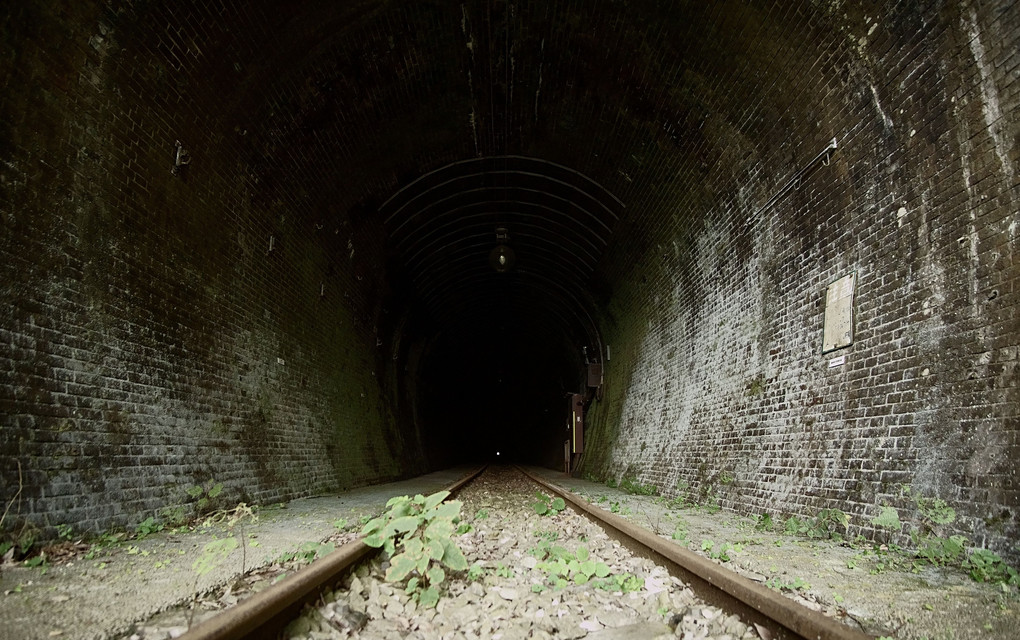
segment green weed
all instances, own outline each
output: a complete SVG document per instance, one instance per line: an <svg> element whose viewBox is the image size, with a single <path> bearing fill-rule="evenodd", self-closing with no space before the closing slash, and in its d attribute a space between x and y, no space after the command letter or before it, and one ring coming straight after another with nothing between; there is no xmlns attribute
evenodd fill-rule
<svg viewBox="0 0 1020 640"><path fill-rule="evenodd" d="M784 522L784 533L791 535L796 535L819 539L833 539L841 542L844 536L837 529L842 528L844 534L849 528L849 516L839 509L822 509L814 518L802 519L793 515Z"/></svg>
<svg viewBox="0 0 1020 640"><path fill-rule="evenodd" d="M1005 563L998 554L985 549L973 549L967 558L964 565L972 579L978 582L1000 583L1008 585L1020 585L1020 575L1017 570Z"/></svg>
<svg viewBox="0 0 1020 640"><path fill-rule="evenodd" d="M164 525L161 523L156 521L154 517L150 516L136 526L135 533L135 537L140 540L154 533L160 532L164 529Z"/></svg>
<svg viewBox="0 0 1020 640"><path fill-rule="evenodd" d="M223 492L224 485L213 480L209 480L205 485L196 485L190 486L186 489L186 493L193 499L197 499L196 506L199 513L204 512L214 504L214 500Z"/></svg>
<svg viewBox="0 0 1020 640"><path fill-rule="evenodd" d="M535 495L538 499L532 506L536 513L541 516L546 515L554 515L565 509L565 503L564 499L560 497L553 498L537 491Z"/></svg>
<svg viewBox="0 0 1020 640"><path fill-rule="evenodd" d="M478 580L484 576L485 570L483 566L477 563L470 566L468 570L467 576L469 580L474 581Z"/></svg>
<svg viewBox="0 0 1020 640"><path fill-rule="evenodd" d="M607 564L592 558L589 550L584 546L579 546L574 553L561 546L550 546L546 543L544 560L535 567L546 574L548 584L555 589L561 589L571 584L581 585L591 583L594 587L607 590L629 592L643 588L644 584L643 580L628 573L617 575L612 574Z"/></svg>
<svg viewBox="0 0 1020 640"><path fill-rule="evenodd" d="M619 488L631 494L649 496L655 496L659 495L659 490L655 485L649 484L643 484L637 481L636 477L624 476L620 483Z"/></svg>
<svg viewBox="0 0 1020 640"><path fill-rule="evenodd" d="M422 607L435 607L440 597L439 588L447 577L442 565L454 571L468 570L468 564L462 552L452 538L462 505L460 501L443 502L449 495L449 491L441 491L426 497L417 494L413 499L406 496L391 498L387 503L388 513L368 522L363 529L364 542L373 547L383 547L391 557L385 577L390 582L406 582L405 590ZM400 553L396 552L399 545Z"/></svg>
<svg viewBox="0 0 1020 640"><path fill-rule="evenodd" d="M902 527L898 512L895 508L888 506L883 506L880 514L871 521L874 526L895 532L899 532Z"/></svg>
<svg viewBox="0 0 1020 640"><path fill-rule="evenodd" d="M678 541L683 543L687 543L689 538L689 532L686 526L682 523L678 523L675 528L671 536L673 540Z"/></svg>

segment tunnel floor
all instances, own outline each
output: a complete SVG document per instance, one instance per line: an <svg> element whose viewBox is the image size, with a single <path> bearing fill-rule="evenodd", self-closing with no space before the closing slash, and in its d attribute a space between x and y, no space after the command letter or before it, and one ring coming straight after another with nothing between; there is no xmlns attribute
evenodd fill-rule
<svg viewBox="0 0 1020 640"><path fill-rule="evenodd" d="M529 471L666 538L716 560L739 574L777 589L806 606L841 619L855 621L867 633L905 638L971 638L1010 637L1020 622L1017 602L995 586L976 583L959 569L927 567L915 573L906 557L865 544L853 545L758 529L755 521L707 505L679 507L655 496L642 496L538 467ZM4 566L0 578L3 605L0 609L0 630L17 630L17 638L172 638L187 628L190 604L198 591L206 608L229 606L241 571L241 551L235 548L204 576L197 576L195 565L209 543L224 538L224 526L188 530L164 531L108 546L46 567ZM257 523L246 527L246 568L270 566L338 533L338 520L351 537L360 527L361 518L380 511L390 496L433 492L471 471L464 466L405 481L354 490L340 495L298 500L261 512ZM210 610L196 616L195 621L213 614Z"/></svg>
<svg viewBox="0 0 1020 640"><path fill-rule="evenodd" d="M93 545L94 557L90 559L84 554L47 567L4 566L0 572L0 639L31 640L58 637L81 638L129 638L131 627L161 611L192 600L196 592L223 591L223 585L233 583L241 572L242 551L239 547L217 561L209 571L200 576L194 563L202 557L207 544L224 537L225 525L159 531L140 540L130 539L105 547ZM320 541L338 532L337 520L344 520L346 529L358 531L362 517L380 511L391 496L437 491L465 475L472 467L454 467L408 480L355 489L342 494L294 500L282 507L260 509L256 523L240 525L248 544L245 554L246 569L268 565L278 558L300 551L306 543ZM164 623L164 631L179 633L188 620L178 616Z"/></svg>

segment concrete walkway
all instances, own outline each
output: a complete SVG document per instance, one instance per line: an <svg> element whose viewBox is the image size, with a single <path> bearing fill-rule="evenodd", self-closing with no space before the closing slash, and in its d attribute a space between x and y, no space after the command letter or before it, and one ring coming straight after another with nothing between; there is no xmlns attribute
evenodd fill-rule
<svg viewBox="0 0 1020 640"><path fill-rule="evenodd" d="M131 624L191 599L198 593L231 580L242 572L242 550L239 546L220 560L212 570L200 577L193 566L209 541L240 533L227 531L222 525L185 533L156 533L139 540L129 540L101 550L91 561L79 558L69 564L44 568L4 567L0 579L0 640L29 640L59 638L103 639L120 636ZM338 495L295 500L280 508L262 510L256 523L243 526L245 570L264 565L283 554L295 552L303 543L320 541L337 532L335 522L342 518L356 528L362 516L379 513L391 496L433 493L451 484L475 468L458 467L404 481L357 489Z"/></svg>

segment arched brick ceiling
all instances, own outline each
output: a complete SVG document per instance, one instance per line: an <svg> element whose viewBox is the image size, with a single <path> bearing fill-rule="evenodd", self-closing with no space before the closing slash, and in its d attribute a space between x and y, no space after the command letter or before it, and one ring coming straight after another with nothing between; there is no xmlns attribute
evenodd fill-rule
<svg viewBox="0 0 1020 640"><path fill-rule="evenodd" d="M551 326L576 326L592 345L597 344L596 326L586 311L592 307L587 287L623 209L621 202L590 179L567 168L535 158L504 156L460 161L426 174L403 188L380 206L379 212L387 230L390 251L433 317L443 324L457 317L478 317L507 303L525 306L530 313L549 317ZM490 254L498 244L510 247L517 259L510 270L501 274L490 263ZM497 229L506 231L506 240L497 239Z"/></svg>
<svg viewBox="0 0 1020 640"><path fill-rule="evenodd" d="M632 3L526 3L480 2L345 3L323 2L252 6L249 28L262 32L265 46L243 62L219 61L242 74L224 124L239 131L256 186L253 200L285 200L317 224L353 227L353 251L362 241L384 244L390 281L408 283L401 298L414 301L416 313L440 323L502 313L508 304L520 313L543 315L565 340L592 344L591 298L608 285L604 265L611 258L616 282L626 277L627 262L653 248L663 225L694 229L719 177L755 171L763 148L792 171L834 135L821 124L822 88L843 65L844 37L826 28L825 12L809 2ZM520 261L516 271L498 279L485 262L497 226L507 226ZM819 145L800 144L790 151L782 133L798 119L816 119ZM820 47L834 53L819 62Z"/></svg>

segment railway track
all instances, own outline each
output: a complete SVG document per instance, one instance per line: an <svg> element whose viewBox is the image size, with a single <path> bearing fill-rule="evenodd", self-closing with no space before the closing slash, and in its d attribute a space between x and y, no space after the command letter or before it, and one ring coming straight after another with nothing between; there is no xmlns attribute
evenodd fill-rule
<svg viewBox="0 0 1020 640"><path fill-rule="evenodd" d="M420 605L401 588L382 579L389 566L386 556L359 538L265 590L189 630L184 640L296 637L318 638L363 636L384 638L493 637L633 638L662 637L795 638L857 640L869 637L602 509L592 505L520 469L480 469L447 489L464 503L460 527L471 531L452 538L463 551L469 570L452 573L443 583L443 594L436 608ZM536 514L536 491L546 496L551 514ZM558 498L571 507L557 513Z"/></svg>

